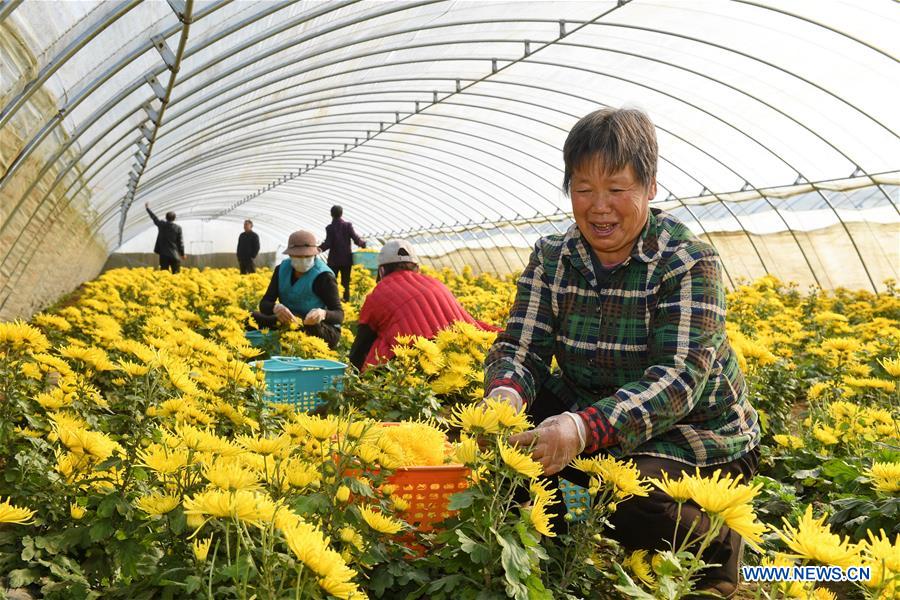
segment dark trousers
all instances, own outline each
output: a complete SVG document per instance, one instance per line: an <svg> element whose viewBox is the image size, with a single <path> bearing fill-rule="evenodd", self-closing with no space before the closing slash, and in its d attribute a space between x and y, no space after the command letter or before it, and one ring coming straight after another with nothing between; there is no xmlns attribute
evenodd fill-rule
<svg viewBox="0 0 900 600"><path fill-rule="evenodd" d="M239 266L241 274L248 274L255 273L255 268L254 259L250 258L251 259L239 259Z"/></svg>
<svg viewBox="0 0 900 600"><path fill-rule="evenodd" d="M678 522L677 543L681 545L693 523L692 540L708 531L711 523L706 514L695 504L687 502L682 505L680 521L678 517L677 503L665 493L652 486L648 497L633 497L619 504L609 519L614 528L605 534L618 541L627 549L663 550L669 548ZM719 564L704 571L698 588L721 581L738 584L741 537L724 525L703 556L705 562ZM634 461L642 476L660 479L663 472L667 473L670 479L679 479L683 473L695 474L696 467L670 459L638 455L628 457ZM723 475L741 476L741 482L749 482L757 470L760 450L754 449L730 463L700 468L700 474L707 477L720 468ZM568 411L572 408L543 387L527 412L535 425L554 415ZM588 488L589 478L584 472L567 466L558 474L548 477L553 487L557 487L559 477ZM567 531L568 525L564 518L566 510L564 503L554 506L557 511L552 520L555 532Z"/></svg>
<svg viewBox="0 0 900 600"><path fill-rule="evenodd" d="M179 258L160 255L159 260L160 270L171 270L172 274L177 274L180 270L181 262Z"/></svg>
<svg viewBox="0 0 900 600"><path fill-rule="evenodd" d="M343 301L348 302L351 294L349 294L352 265L328 265L335 273L336 279L339 279L343 290Z"/></svg>

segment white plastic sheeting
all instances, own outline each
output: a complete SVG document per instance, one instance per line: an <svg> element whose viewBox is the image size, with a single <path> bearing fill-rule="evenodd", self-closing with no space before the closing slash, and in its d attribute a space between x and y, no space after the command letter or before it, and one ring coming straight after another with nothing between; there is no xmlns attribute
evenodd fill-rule
<svg viewBox="0 0 900 600"><path fill-rule="evenodd" d="M252 218L268 240L282 239L298 227L322 231L331 204L341 204L360 232L380 237L476 223L533 220L567 211L570 203L560 191L563 139L576 119L601 106L636 105L648 111L658 128L660 159L658 204L678 209L702 231L750 230L755 233L816 229L844 220L897 223L900 162L900 67L900 9L895 2L668 0L557 2L330 1L326 2L164 1L52 2L5 0L0 6L0 23L34 59L33 68L0 80L0 125L26 132L0 179L0 235L18 211L28 211L27 227L50 221L75 198L88 198L90 227L111 251L151 227L143 203L215 232L214 246L233 246L227 223ZM8 185L31 157L78 175L74 182L46 170L26 187ZM850 178L850 187L868 186L865 206L835 202L826 182ZM527 246L535 228L517 228L479 244ZM66 200L42 211L27 197L64 185ZM21 236L5 236L0 260L28 261ZM26 119L37 89L59 103L53 113ZM798 205L770 192L788 188L783 196L804 198Z"/></svg>

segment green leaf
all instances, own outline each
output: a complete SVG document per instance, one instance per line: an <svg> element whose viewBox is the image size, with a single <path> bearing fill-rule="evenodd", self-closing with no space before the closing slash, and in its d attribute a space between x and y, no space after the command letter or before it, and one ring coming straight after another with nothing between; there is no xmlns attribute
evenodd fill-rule
<svg viewBox="0 0 900 600"><path fill-rule="evenodd" d="M490 558L489 554L486 548L481 544L472 539L465 533L461 530L456 530L456 534L459 541L461 550L469 555L470 560L476 564L486 564Z"/></svg>
<svg viewBox="0 0 900 600"><path fill-rule="evenodd" d="M370 485L354 477L345 477L344 481L348 483L350 491L359 496L368 497L374 497L373 491Z"/></svg>
<svg viewBox="0 0 900 600"><path fill-rule="evenodd" d="M201 588L202 582L201 578L195 575L191 575L185 579L184 585L187 593L192 593Z"/></svg>
<svg viewBox="0 0 900 600"><path fill-rule="evenodd" d="M855 467L840 459L831 459L824 463L821 468L822 473L834 481L834 483L840 486L844 486L861 476L860 471Z"/></svg>
<svg viewBox="0 0 900 600"><path fill-rule="evenodd" d="M448 504L448 510L454 511L470 507L475 499L476 490L468 489L467 490L455 493L450 496Z"/></svg>
<svg viewBox="0 0 900 600"><path fill-rule="evenodd" d="M108 538L112 535L114 528L109 520L103 519L105 520L98 520L89 528L89 537L92 543Z"/></svg>
<svg viewBox="0 0 900 600"><path fill-rule="evenodd" d="M802 480L813 479L818 479L820 472L818 468L808 469L794 471L793 476L794 479Z"/></svg>
<svg viewBox="0 0 900 600"><path fill-rule="evenodd" d="M29 569L17 569L9 572L7 576L9 588L17 588L24 587L34 582L38 579L40 572L34 569Z"/></svg>
<svg viewBox="0 0 900 600"><path fill-rule="evenodd" d="M509 534L496 534L496 538L502 547L501 554L501 563L504 569L507 594L517 599L527 598L527 588L523 583L531 573L531 561L527 551Z"/></svg>
<svg viewBox="0 0 900 600"><path fill-rule="evenodd" d="M645 591L635 583L619 564L614 563L615 569L621 583L614 586L625 595L625 597L637 600L654 600L654 597Z"/></svg>
<svg viewBox="0 0 900 600"><path fill-rule="evenodd" d="M21 555L22 560L26 561L30 561L35 555L34 540L29 536L25 536L22 540L22 545L23 549Z"/></svg>
<svg viewBox="0 0 900 600"><path fill-rule="evenodd" d="M184 531L186 524L186 518L183 509L180 505L168 515L168 517L172 531L175 535L179 535Z"/></svg>
<svg viewBox="0 0 900 600"><path fill-rule="evenodd" d="M461 574L454 574L442 577L441 577L431 582L427 589L431 593L437 592L443 589L447 592L449 592L456 588L466 578Z"/></svg>
<svg viewBox="0 0 900 600"><path fill-rule="evenodd" d="M528 596L529 600L553 600L553 595L551 591L545 588L543 583L538 575L533 572L526 581L526 585L528 592Z"/></svg>
<svg viewBox="0 0 900 600"><path fill-rule="evenodd" d="M102 518L108 518L115 512L119 499L117 494L114 492L105 497L100 502L97 509L97 515Z"/></svg>

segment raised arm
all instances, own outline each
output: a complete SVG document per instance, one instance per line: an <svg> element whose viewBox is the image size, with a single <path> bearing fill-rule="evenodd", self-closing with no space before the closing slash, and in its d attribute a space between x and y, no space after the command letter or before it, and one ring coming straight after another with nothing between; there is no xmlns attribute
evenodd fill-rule
<svg viewBox="0 0 900 600"><path fill-rule="evenodd" d="M159 226L162 222L152 211L149 206L149 203L145 203L145 208L147 212L153 221L154 225Z"/></svg>

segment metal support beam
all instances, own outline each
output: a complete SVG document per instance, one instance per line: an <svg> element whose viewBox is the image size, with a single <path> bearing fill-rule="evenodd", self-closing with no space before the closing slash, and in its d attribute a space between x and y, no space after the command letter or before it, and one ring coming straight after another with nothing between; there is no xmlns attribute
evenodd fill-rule
<svg viewBox="0 0 900 600"><path fill-rule="evenodd" d="M166 43L165 38L161 35L156 35L151 37L151 41L158 51L169 70L173 72L177 71L178 66L176 58L174 54ZM174 0L170 0L171 4Z"/></svg>

